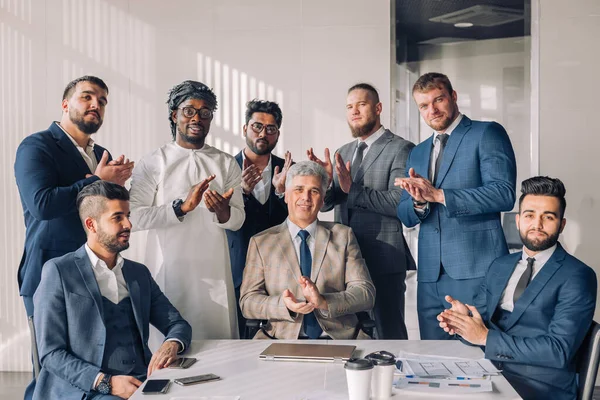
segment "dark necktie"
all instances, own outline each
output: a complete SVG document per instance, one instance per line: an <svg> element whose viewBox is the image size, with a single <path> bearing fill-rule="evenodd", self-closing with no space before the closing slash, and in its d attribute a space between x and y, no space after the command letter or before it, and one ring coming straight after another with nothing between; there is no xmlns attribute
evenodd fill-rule
<svg viewBox="0 0 600 400"><path fill-rule="evenodd" d="M312 258L307 240L310 235L308 231L304 230L300 230L298 234L302 241L300 245L300 262L301 272L303 276L310 278L311 276L312 262ZM306 335L311 339L316 339L322 334L322 330L317 321L313 311L312 313L304 315L304 327Z"/></svg>
<svg viewBox="0 0 600 400"><path fill-rule="evenodd" d="M446 134L438 134L434 140L439 141L439 151L436 158L435 163L435 167L434 171L432 184L435 185L438 178L438 174L440 166L442 162L445 146L450 135Z"/></svg>
<svg viewBox="0 0 600 400"><path fill-rule="evenodd" d="M361 141L358 145L354 159L351 166L351 174L353 181L362 162L363 158L364 151L368 146L367 144Z"/></svg>
<svg viewBox="0 0 600 400"><path fill-rule="evenodd" d="M523 293L530 282L533 270L533 266L536 258L528 257L527 260L527 266L525 270L521 276L516 286L513 298L513 305L520 298Z"/></svg>

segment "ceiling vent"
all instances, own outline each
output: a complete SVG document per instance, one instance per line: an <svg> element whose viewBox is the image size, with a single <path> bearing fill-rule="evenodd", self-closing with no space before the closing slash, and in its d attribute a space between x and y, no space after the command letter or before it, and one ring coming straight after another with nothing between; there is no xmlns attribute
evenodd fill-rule
<svg viewBox="0 0 600 400"><path fill-rule="evenodd" d="M524 19L524 14L523 10L509 8L497 6L485 5L476 5L468 8L429 19L429 21L450 24L454 24L464 22L469 22L476 26L490 27L500 25L519 20Z"/></svg>

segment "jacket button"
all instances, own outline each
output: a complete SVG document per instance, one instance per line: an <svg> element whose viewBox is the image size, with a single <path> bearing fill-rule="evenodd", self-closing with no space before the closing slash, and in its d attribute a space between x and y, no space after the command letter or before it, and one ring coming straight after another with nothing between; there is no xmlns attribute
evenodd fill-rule
<svg viewBox="0 0 600 400"><path fill-rule="evenodd" d="M435 233L439 233L439 229L437 228L435 228L434 231Z"/></svg>

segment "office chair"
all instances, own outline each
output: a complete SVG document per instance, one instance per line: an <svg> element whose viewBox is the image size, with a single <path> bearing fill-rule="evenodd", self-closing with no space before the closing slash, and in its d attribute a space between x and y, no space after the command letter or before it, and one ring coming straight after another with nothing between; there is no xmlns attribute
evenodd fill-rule
<svg viewBox="0 0 600 400"><path fill-rule="evenodd" d="M523 246L516 224L515 217L518 213L516 212L507 212L503 214L502 225L506 241L510 252L520 251Z"/></svg>
<svg viewBox="0 0 600 400"><path fill-rule="evenodd" d="M32 355L32 359L34 370L34 379L38 378L40 371L40 366L38 350L36 339L36 335L34 323L33 316L28 316L28 324L30 332L31 343Z"/></svg>
<svg viewBox="0 0 600 400"><path fill-rule="evenodd" d="M576 355L576 371L579 377L578 393L577 400L592 400L596 378L600 361L600 324L592 320L592 324L583 342Z"/></svg>
<svg viewBox="0 0 600 400"><path fill-rule="evenodd" d="M269 323L267 320L250 319L246 321L246 338L252 339L259 330L263 330L263 333L272 339L277 339L267 334L266 330ZM369 316L368 312L363 311L356 313L358 320L358 328L370 337L374 339L375 321ZM331 339L328 335L318 339ZM301 337L298 339L306 339Z"/></svg>

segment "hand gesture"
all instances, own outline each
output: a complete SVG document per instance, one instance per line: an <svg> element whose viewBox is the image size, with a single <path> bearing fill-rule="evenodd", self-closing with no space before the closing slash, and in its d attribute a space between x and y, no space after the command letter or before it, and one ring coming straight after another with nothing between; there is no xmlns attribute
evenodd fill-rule
<svg viewBox="0 0 600 400"><path fill-rule="evenodd" d="M291 154L289 151L286 151L285 156L285 161L283 167L280 172L278 166L275 167L274 172L272 183L275 188L276 193L281 194L285 193L285 185L286 177L287 173L293 162Z"/></svg>
<svg viewBox="0 0 600 400"><path fill-rule="evenodd" d="M353 182L350 169L351 165L350 161L344 163L344 162L339 153L335 153L336 167L336 174L337 172L340 187L345 194L349 193L351 186Z"/></svg>
<svg viewBox="0 0 600 400"><path fill-rule="evenodd" d="M191 188L185 201L182 203L181 208L182 212L187 213L192 211L198 206L202 199L204 193L208 188L210 182L215 179L215 175L212 175L195 185Z"/></svg>
<svg viewBox="0 0 600 400"><path fill-rule="evenodd" d="M474 306L466 305L467 309L472 313L472 317L468 315L464 315L458 312L451 310L446 310L440 314L447 323L450 328L464 339L473 344L485 346L486 345L488 330L483 321L481 316L478 311Z"/></svg>
<svg viewBox="0 0 600 400"><path fill-rule="evenodd" d="M130 398L142 383L142 382L132 376L122 375L112 376L110 380L110 384L112 388L110 394L118 397L126 399Z"/></svg>
<svg viewBox="0 0 600 400"><path fill-rule="evenodd" d="M320 293L317 287L308 277L303 276L299 278L299 283L302 289L303 294L307 302L315 308L320 309L328 309L327 303L324 297Z"/></svg>
<svg viewBox="0 0 600 400"><path fill-rule="evenodd" d="M415 172L413 168L409 168L409 177L405 178L395 178L394 186L399 186L408 192L415 201L422 202L434 202L443 203L444 199L443 190L435 188L430 181L424 178Z"/></svg>
<svg viewBox="0 0 600 400"><path fill-rule="evenodd" d="M105 150L94 172L94 175L98 176L100 179L115 183L123 186L127 180L131 177L134 164L134 162L127 159L122 154L118 159L108 162L108 151Z"/></svg>
<svg viewBox="0 0 600 400"><path fill-rule="evenodd" d="M331 162L330 153L329 149L325 147L324 154L324 161L321 160L314 154L312 146L307 152L308 159L319 164L324 167L328 174L329 178L329 183L331 183L333 179L333 166Z"/></svg>
<svg viewBox="0 0 600 400"><path fill-rule="evenodd" d="M228 221L230 217L230 208L229 203L232 196L234 192L234 188L231 188L222 195L215 191L214 190L210 190L205 193L204 196L205 203L209 211L214 212L216 215L219 223L224 223Z"/></svg>
<svg viewBox="0 0 600 400"><path fill-rule="evenodd" d="M290 290L286 289L282 294L283 301L287 308L292 312L300 314L308 314L314 311L315 307L311 303L303 302L299 302Z"/></svg>
<svg viewBox="0 0 600 400"><path fill-rule="evenodd" d="M469 316L469 309L463 303L456 299L455 299L448 295L446 295L445 298L446 301L452 305L451 310L461 315ZM439 322L439 326L446 332L453 336L456 333L453 328L449 326L448 321L444 319L442 311L437 318Z"/></svg>
<svg viewBox="0 0 600 400"><path fill-rule="evenodd" d="M153 355L150 361L147 372L148 378L155 371L166 367L172 363L177 357L177 353L180 348L180 344L176 341L165 341L157 351Z"/></svg>
<svg viewBox="0 0 600 400"><path fill-rule="evenodd" d="M262 172L253 164L245 157L243 163L242 179L241 186L243 191L245 195L250 195L257 183L261 181L262 177Z"/></svg>

